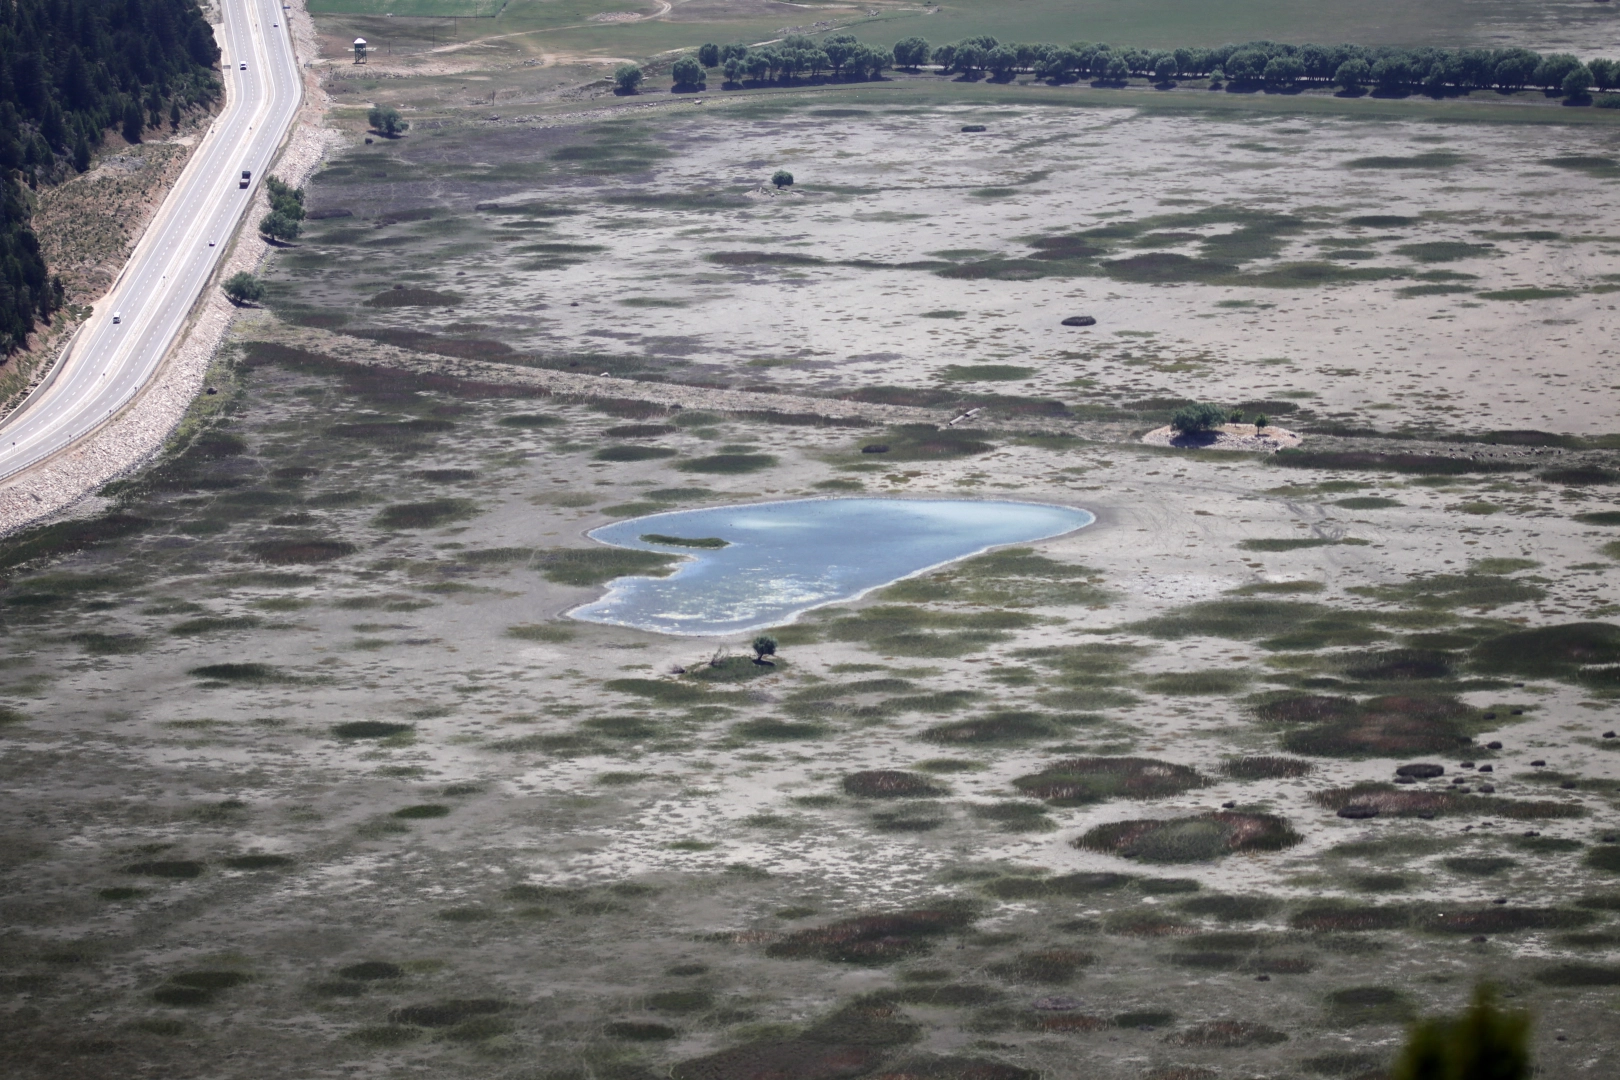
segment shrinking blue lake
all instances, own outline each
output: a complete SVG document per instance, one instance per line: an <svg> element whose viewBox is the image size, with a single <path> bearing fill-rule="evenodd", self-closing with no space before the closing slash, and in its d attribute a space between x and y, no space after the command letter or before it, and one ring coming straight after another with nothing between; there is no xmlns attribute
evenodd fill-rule
<svg viewBox="0 0 1620 1080"><path fill-rule="evenodd" d="M576 619L682 635L719 635L782 625L810 608L853 598L904 577L1002 545L1029 542L1061 535L1093 523L1094 515L1076 508L1002 501L859 498L831 498L773 502L662 513L623 521L590 531L590 538L614 546L690 556L673 575L664 578L628 577L613 580L605 597L569 612ZM670 543L671 539L710 542L706 548Z"/></svg>

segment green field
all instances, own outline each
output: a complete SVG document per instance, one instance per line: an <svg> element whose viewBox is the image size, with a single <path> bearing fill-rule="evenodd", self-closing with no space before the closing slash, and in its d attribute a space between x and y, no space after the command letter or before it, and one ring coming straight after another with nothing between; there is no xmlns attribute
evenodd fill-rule
<svg viewBox="0 0 1620 1080"><path fill-rule="evenodd" d="M367 16L488 18L495 19L506 6L503 0L317 0L310 7L311 15L358 15Z"/></svg>
<svg viewBox="0 0 1620 1080"><path fill-rule="evenodd" d="M1568 50L1587 55L1620 50L1620 6L1572 0L1440 0L1419 6L1394 0L1367 0L1350 6L1319 0L1245 0L1220 6L1187 0L1028 0L1012 5L975 0L955 0L930 10L914 4L758 6L744 3L679 4L666 16L633 23L590 23L591 15L613 11L654 12L652 3L599 0L509 0L502 9L499 0L318 0L313 13L357 22L388 15L463 16L500 10L480 33L544 35L536 44L548 51L643 57L708 41L767 42L791 27L822 22L848 28L867 43L885 46L914 34L936 45L986 33L1004 41L1053 42L1098 41L1144 47L1206 46L1256 39L1402 45L1489 46L1520 45L1540 51Z"/></svg>

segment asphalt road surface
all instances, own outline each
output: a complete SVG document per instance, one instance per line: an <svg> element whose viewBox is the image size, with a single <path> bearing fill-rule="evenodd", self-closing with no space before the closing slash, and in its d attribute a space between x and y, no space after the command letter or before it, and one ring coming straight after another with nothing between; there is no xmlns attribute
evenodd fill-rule
<svg viewBox="0 0 1620 1080"><path fill-rule="evenodd" d="M56 454L105 423L147 384L182 328L201 290L206 286L296 114L301 99L301 80L280 0L223 0L222 69L227 103L139 242L109 295L98 303L55 373L0 425L0 479L7 478ZM252 171L250 187L240 187L242 170Z"/></svg>

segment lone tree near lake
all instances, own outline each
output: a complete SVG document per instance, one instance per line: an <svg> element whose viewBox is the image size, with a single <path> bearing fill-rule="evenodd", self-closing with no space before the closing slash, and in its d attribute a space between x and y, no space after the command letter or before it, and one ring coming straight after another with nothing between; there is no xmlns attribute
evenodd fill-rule
<svg viewBox="0 0 1620 1080"><path fill-rule="evenodd" d="M771 182L779 189L793 185L794 181L793 175L786 170L778 170L772 175Z"/></svg>
<svg viewBox="0 0 1620 1080"><path fill-rule="evenodd" d="M409 123L402 118L398 109L391 106L374 106L368 113L368 123L371 129L388 138L395 138L408 129Z"/></svg>
<svg viewBox="0 0 1620 1080"><path fill-rule="evenodd" d="M759 635L751 642L751 647L755 654L756 662L764 662L766 657L776 655L778 644L774 638L768 635Z"/></svg>
<svg viewBox="0 0 1620 1080"><path fill-rule="evenodd" d="M1197 403L1179 408L1171 415L1170 426L1176 431L1183 434L1200 434L1215 430L1227 423L1229 414L1225 407L1210 403Z"/></svg>

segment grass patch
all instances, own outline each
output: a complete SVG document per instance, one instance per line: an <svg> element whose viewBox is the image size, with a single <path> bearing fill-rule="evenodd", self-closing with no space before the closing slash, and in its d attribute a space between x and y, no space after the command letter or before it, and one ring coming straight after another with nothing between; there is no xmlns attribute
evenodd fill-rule
<svg viewBox="0 0 1620 1080"><path fill-rule="evenodd" d="M1436 695L1390 695L1359 702L1346 698L1305 695L1274 699L1256 708L1260 720L1283 730L1282 746L1290 752L1315 756L1342 757L1401 757L1454 751L1480 720L1478 710L1454 698Z"/></svg>
<svg viewBox="0 0 1620 1080"><path fill-rule="evenodd" d="M1210 861L1235 852L1276 851L1295 845L1303 839L1283 818L1266 814L1219 811L1190 817L1124 821L1095 826L1073 842L1077 848L1104 852L1151 863L1177 863Z"/></svg>
<svg viewBox="0 0 1620 1080"><path fill-rule="evenodd" d="M1473 649L1470 658L1472 666L1482 672L1495 675L1517 675L1607 685L1613 682L1615 666L1620 664L1620 627L1610 623L1586 622L1511 631L1488 638Z"/></svg>
<svg viewBox="0 0 1620 1080"><path fill-rule="evenodd" d="M677 456L678 451L667 447L620 444L606 447L595 452L593 456L596 460L623 463L663 459Z"/></svg>
<svg viewBox="0 0 1620 1080"><path fill-rule="evenodd" d="M413 732L415 727L408 724L378 721L354 721L335 725L332 730L335 736L342 739L359 740L388 738Z"/></svg>
<svg viewBox="0 0 1620 1080"><path fill-rule="evenodd" d="M1344 167L1351 169L1398 170L1449 168L1467 162L1468 158L1457 153L1446 151L1431 151L1405 156L1369 156L1356 158L1346 162ZM1352 224L1362 221L1371 220L1374 215L1366 218L1352 219Z"/></svg>
<svg viewBox="0 0 1620 1080"><path fill-rule="evenodd" d="M1259 780L1293 778L1308 775L1316 769L1312 763L1296 758L1260 755L1229 759L1222 764L1222 773L1235 779L1248 781Z"/></svg>
<svg viewBox="0 0 1620 1080"><path fill-rule="evenodd" d="M931 798L949 794L949 788L925 776L898 770L869 770L852 774L843 779L841 786L845 793L856 797L885 799L896 798Z"/></svg>
<svg viewBox="0 0 1620 1080"><path fill-rule="evenodd" d="M412 503L395 504L387 507L375 516L372 523L377 527L390 530L434 528L470 518L478 512L477 503L469 499L444 498Z"/></svg>
<svg viewBox="0 0 1620 1080"><path fill-rule="evenodd" d="M441 804L418 804L401 808L392 812L391 817L408 820L425 820L445 817L450 814L451 808Z"/></svg>
<svg viewBox="0 0 1620 1080"><path fill-rule="evenodd" d="M197 678L222 682L253 683L284 682L292 681L278 668L268 664L253 662L241 662L204 665L187 669L187 674Z"/></svg>
<svg viewBox="0 0 1620 1080"><path fill-rule="evenodd" d="M718 537L700 538L688 538L652 533L640 535L639 540L646 543L689 548L717 550L730 546L730 542Z"/></svg>
<svg viewBox="0 0 1620 1080"><path fill-rule="evenodd" d="M1212 917L1224 922L1254 921L1269 917L1281 908L1281 902L1269 897L1214 894L1189 898L1178 903L1178 909L1188 914Z"/></svg>
<svg viewBox="0 0 1620 1080"><path fill-rule="evenodd" d="M124 873L175 880L189 880L201 877L207 864L194 860L150 860L129 864L122 869Z"/></svg>
<svg viewBox="0 0 1620 1080"><path fill-rule="evenodd" d="M966 930L975 921L972 906L948 900L937 905L888 914L860 916L819 927L795 932L767 946L766 955L775 958L798 959L818 959L831 962L876 965L890 963L928 952L941 936Z"/></svg>
<svg viewBox="0 0 1620 1080"><path fill-rule="evenodd" d="M589 548L562 548L536 551L533 564L543 577L554 583L584 587L598 586L618 577L631 575L661 577L674 571L674 557L653 552L604 546Z"/></svg>
<svg viewBox="0 0 1620 1080"><path fill-rule="evenodd" d="M1527 463L1408 453L1391 453L1367 451L1320 451L1285 449L1271 455L1267 462L1277 467L1378 472L1391 472L1415 475L1437 476L1522 471L1533 467Z"/></svg>
<svg viewBox="0 0 1620 1080"><path fill-rule="evenodd" d="M1153 798L1175 795L1208 785L1209 780L1190 767L1145 758L1127 757L1080 757L1055 762L1039 772L1016 778L1013 783L1022 793L1065 807L1089 805L1114 797Z"/></svg>
<svg viewBox="0 0 1620 1080"><path fill-rule="evenodd" d="M1036 374L1036 369L1014 365L994 364L979 364L977 365L949 365L940 372L939 377L947 381L1013 381L1029 379Z"/></svg>
<svg viewBox="0 0 1620 1080"><path fill-rule="evenodd" d="M770 454L748 453L722 453L691 459L678 464L674 467L682 472L723 475L746 474L764 470L776 466L779 462L778 458Z"/></svg>
<svg viewBox="0 0 1620 1080"><path fill-rule="evenodd" d="M353 554L359 550L357 545L342 541L302 538L291 538L256 542L248 545L248 550L261 561L275 565L301 565L327 562Z"/></svg>

